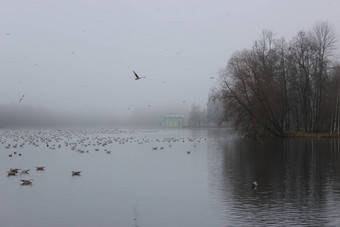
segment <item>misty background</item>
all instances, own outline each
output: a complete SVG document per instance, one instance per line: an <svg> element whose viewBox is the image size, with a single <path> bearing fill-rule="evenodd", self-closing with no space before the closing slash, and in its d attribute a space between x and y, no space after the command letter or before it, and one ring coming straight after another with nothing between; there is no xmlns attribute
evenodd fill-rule
<svg viewBox="0 0 340 227"><path fill-rule="evenodd" d="M272 30L278 38L282 36L288 39L301 30L308 29L317 22L326 21L332 24L339 35L340 28L340 2L335 0L299 0L274 1L270 0L212 1L112 1L104 0L98 1L80 0L74 1L58 0L33 1L17 0L1 0L0 12L0 127L19 126L48 126L82 124L87 123L108 125L143 124L158 125L162 116L166 114L183 114L187 119L194 104L200 106L202 110L207 107L209 90L216 85L219 71L226 65L232 53L250 47L264 29ZM132 70L146 78L135 80ZM19 103L20 98L24 95L23 100Z"/></svg>

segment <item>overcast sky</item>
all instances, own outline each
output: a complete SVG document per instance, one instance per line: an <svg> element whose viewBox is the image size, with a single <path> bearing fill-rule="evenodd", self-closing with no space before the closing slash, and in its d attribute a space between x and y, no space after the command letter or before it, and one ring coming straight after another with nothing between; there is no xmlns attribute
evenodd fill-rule
<svg viewBox="0 0 340 227"><path fill-rule="evenodd" d="M127 114L131 111L142 108L174 108L180 106L190 108L193 102L206 106L209 90L216 82L212 77L217 75L218 71L226 65L231 54L236 51L251 47L254 41L259 38L262 30L267 29L272 31L279 37L283 36L288 40L300 30L307 30L317 23L327 21L334 25L339 38L340 30L340 0L243 0L223 1L175 0L164 1L156 0L133 0L0 0L0 104L30 105L46 107L53 110L80 112L90 111L119 114ZM147 78L135 81L133 70ZM23 101L19 104L19 99L25 94Z"/></svg>

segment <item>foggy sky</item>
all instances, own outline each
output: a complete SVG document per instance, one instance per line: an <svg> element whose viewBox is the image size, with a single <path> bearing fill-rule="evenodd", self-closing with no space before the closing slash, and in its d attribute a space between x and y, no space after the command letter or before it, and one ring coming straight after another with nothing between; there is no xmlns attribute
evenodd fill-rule
<svg viewBox="0 0 340 227"><path fill-rule="evenodd" d="M224 67L233 52L251 47L254 41L260 37L262 29L272 30L278 37L284 36L288 40L300 30L307 30L317 23L326 21L334 25L339 38L340 28L340 1L332 0L254 0L216 1L178 0L164 1L152 0L148 1L104 0L95 1L91 0L0 0L0 104L41 106L50 110L67 111L74 113L96 113L108 115L130 115L140 109L164 109L171 113L176 109L190 108L193 103L206 106L209 90L216 82L212 77L216 77L219 70ZM133 70L147 78L135 81ZM25 94L22 104L17 102Z"/></svg>

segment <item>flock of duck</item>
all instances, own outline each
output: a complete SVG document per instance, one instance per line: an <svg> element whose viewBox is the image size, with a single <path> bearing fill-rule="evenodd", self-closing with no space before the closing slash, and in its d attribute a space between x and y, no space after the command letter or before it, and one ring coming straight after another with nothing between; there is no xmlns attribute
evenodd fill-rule
<svg viewBox="0 0 340 227"><path fill-rule="evenodd" d="M7 177L16 176L18 175L16 174L23 175L28 175L30 170L30 169L11 168L10 168L9 172L8 170L7 173ZM28 185L32 185L33 181L33 179L20 179L21 183L21 185L25 186ZM73 176L80 176L81 171L72 171L71 174ZM44 171L45 167L43 166L38 166L37 168L36 166L36 171Z"/></svg>
<svg viewBox="0 0 340 227"><path fill-rule="evenodd" d="M183 143L188 142L192 143L192 148L194 148L203 140L208 140L205 138L176 138L174 137L158 139L153 139L146 136L142 137L136 135L143 131L131 130L109 129L75 130L77 129L61 130L26 130L10 129L8 130L0 130L0 149L10 151L8 158L23 157L26 151L24 147L38 147L49 150L66 149L83 154L95 151L96 152L104 151L107 154L111 154L111 150L109 145L115 143L121 145L134 143L139 144L151 144L151 150L163 150L167 148L171 148L174 143ZM29 173L30 169L10 168L7 172L7 176L12 177L19 176L24 177L30 174ZM20 179L21 185L32 185L34 179ZM80 176L81 171L77 170L73 170L70 176ZM44 171L46 166L38 166L34 168L37 171ZM191 150L186 150L187 155L191 153ZM161 146L155 146L158 142ZM10 152L15 149L17 151Z"/></svg>
<svg viewBox="0 0 340 227"><path fill-rule="evenodd" d="M25 174L29 174L30 169L23 169L15 168L11 168L9 169L11 170L7 171L7 175L8 177L13 176L17 176L18 172L21 175ZM26 185L32 185L33 179L20 179L21 183L21 185L25 186ZM43 171L45 167L41 166L37 167L36 166L36 171ZM18 171L21 170L20 172Z"/></svg>

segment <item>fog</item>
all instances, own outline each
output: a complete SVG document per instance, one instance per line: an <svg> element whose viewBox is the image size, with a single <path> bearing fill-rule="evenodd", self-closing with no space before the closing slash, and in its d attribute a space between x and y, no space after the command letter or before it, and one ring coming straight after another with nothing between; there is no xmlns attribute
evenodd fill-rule
<svg viewBox="0 0 340 227"><path fill-rule="evenodd" d="M127 127L131 126L146 127L161 127L161 119L164 115L176 113L180 113L188 116L188 113L185 107L172 109L159 108L153 109L151 107L145 108L139 108L132 110L130 114L126 116L118 115L107 113L95 113L90 111L82 113L67 111L52 111L47 108L39 106L10 104L6 105L0 105L0 128L17 127L68 127L72 126L76 127L87 126L91 127L96 126L100 126Z"/></svg>
<svg viewBox="0 0 340 227"><path fill-rule="evenodd" d="M148 123L155 126L163 114L188 114L193 103L199 104L203 107L207 105L209 91L217 82L216 78L220 69L224 67L233 52L250 47L255 40L259 38L263 29L271 30L278 36L290 37L296 35L298 31L309 28L318 22L327 21L332 24L339 34L340 28L340 2L335 0L324 1L306 0L297 1L293 0L279 1L266 0L256 1L192 1L138 1L40 0L33 1L17 0L2 0L0 10L0 121L2 126L11 125L55 125L88 122L117 125L132 122L139 124ZM133 70L145 79L135 80ZM19 103L20 98L24 95L23 100Z"/></svg>

